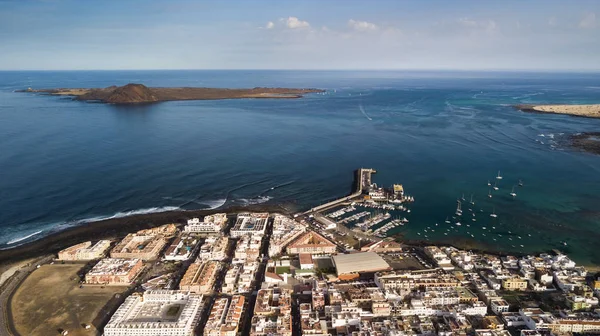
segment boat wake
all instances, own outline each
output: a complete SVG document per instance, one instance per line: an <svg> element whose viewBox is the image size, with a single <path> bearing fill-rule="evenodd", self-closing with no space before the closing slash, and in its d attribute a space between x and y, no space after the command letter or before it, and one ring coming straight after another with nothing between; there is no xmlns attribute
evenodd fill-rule
<svg viewBox="0 0 600 336"><path fill-rule="evenodd" d="M261 195L258 196L262 196L267 193L273 190L287 186L292 184L296 182L297 181L290 181L272 187L263 191Z"/></svg>
<svg viewBox="0 0 600 336"><path fill-rule="evenodd" d="M36 232L35 232L26 236L11 240L6 243L6 245L11 245L25 240L39 234L43 232L43 230L41 230Z"/></svg>
<svg viewBox="0 0 600 336"><path fill-rule="evenodd" d="M368 120L372 121L373 119L369 116L367 114L364 109L362 105L359 105L359 108L362 113Z"/></svg>

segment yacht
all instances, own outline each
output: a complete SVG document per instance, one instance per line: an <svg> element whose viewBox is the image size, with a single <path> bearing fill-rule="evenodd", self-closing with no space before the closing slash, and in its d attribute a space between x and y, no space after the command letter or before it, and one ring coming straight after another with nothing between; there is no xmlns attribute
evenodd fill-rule
<svg viewBox="0 0 600 336"><path fill-rule="evenodd" d="M517 195L514 191L514 187L513 185L512 190L510 194L512 197L516 197Z"/></svg>
<svg viewBox="0 0 600 336"><path fill-rule="evenodd" d="M459 226L463 225L459 222L454 223L458 226Z"/></svg>
<svg viewBox="0 0 600 336"><path fill-rule="evenodd" d="M500 171L498 171L498 174L496 178L497 180L501 180L502 179L502 175L501 177Z"/></svg>
<svg viewBox="0 0 600 336"><path fill-rule="evenodd" d="M492 213L491 212L490 217L492 217L496 218L497 216L497 214L495 214L495 208Z"/></svg>
<svg viewBox="0 0 600 336"><path fill-rule="evenodd" d="M457 204L456 215L460 216L462 215L461 202L459 201L457 201Z"/></svg>

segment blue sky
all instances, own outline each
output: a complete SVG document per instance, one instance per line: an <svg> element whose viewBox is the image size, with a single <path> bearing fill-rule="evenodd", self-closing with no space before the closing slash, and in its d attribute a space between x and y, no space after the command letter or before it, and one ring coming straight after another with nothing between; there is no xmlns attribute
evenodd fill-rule
<svg viewBox="0 0 600 336"><path fill-rule="evenodd" d="M417 1L385 0L355 1L351 0L267 1L230 0L214 1L74 1L62 0L28 1L24 0L0 1L0 70L40 69L50 70L69 69L357 69L548 70L600 70L600 1Z"/></svg>

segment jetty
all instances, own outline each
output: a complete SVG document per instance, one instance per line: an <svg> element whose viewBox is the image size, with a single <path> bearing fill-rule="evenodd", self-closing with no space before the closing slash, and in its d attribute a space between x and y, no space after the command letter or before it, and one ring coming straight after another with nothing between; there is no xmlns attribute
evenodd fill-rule
<svg viewBox="0 0 600 336"><path fill-rule="evenodd" d="M310 209L302 214L307 215L314 215L314 214L337 206L345 202L348 202L357 197L363 194L363 192L368 191L372 183L371 175L377 172L376 170L369 168L361 168L357 170L356 169L354 185L355 187L353 192L349 195L329 202Z"/></svg>

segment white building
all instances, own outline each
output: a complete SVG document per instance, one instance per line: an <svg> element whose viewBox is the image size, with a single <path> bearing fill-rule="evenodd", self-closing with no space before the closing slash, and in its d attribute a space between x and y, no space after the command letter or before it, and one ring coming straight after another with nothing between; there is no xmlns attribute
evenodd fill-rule
<svg viewBox="0 0 600 336"><path fill-rule="evenodd" d="M509 305L505 300L501 299L490 300L490 307L491 309L494 313L499 314L510 311L509 310Z"/></svg>
<svg viewBox="0 0 600 336"><path fill-rule="evenodd" d="M227 222L227 218L225 213L218 213L213 215L205 216L201 222L199 218L193 218L187 221L187 225L184 227L184 231L188 232L197 233L212 233L219 232L223 229Z"/></svg>
<svg viewBox="0 0 600 336"><path fill-rule="evenodd" d="M134 294L127 298L123 304L119 307L104 329L104 336L154 336L161 335L184 336L192 336L200 318L202 303L202 295L192 294L188 292L169 290L146 291L143 295Z"/></svg>
<svg viewBox="0 0 600 336"><path fill-rule="evenodd" d="M238 215L236 221L233 227L230 232L230 237L235 238L240 237L247 234L254 235L263 235L265 232L269 215L268 213L242 213Z"/></svg>

